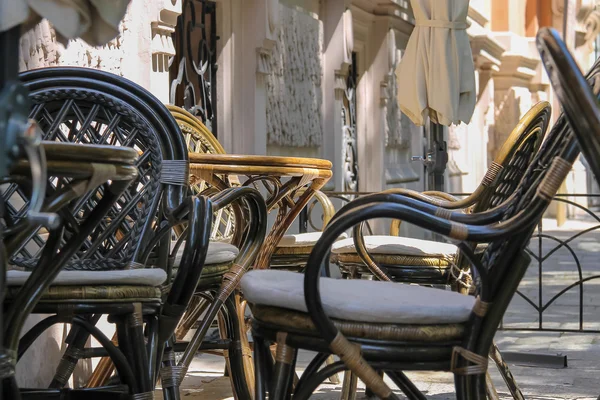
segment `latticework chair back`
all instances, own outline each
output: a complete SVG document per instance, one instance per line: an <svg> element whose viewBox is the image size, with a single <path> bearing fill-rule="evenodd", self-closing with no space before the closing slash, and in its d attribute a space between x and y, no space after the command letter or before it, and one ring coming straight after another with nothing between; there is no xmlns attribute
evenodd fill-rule
<svg viewBox="0 0 600 400"><path fill-rule="evenodd" d="M139 97L145 93L143 89L121 78L100 71L78 68L52 68L22 73L21 79L29 90L32 103L30 117L36 119L44 133L44 139L53 141L121 146L134 148L139 154L138 168L140 176L131 185L108 214L94 235L88 238L66 269L105 270L139 267L145 260L139 259L143 248L150 238L152 229L156 227L159 218L158 207L165 193L165 205L176 204L183 195L185 176L175 171L186 167L185 154L165 132L178 129L176 124L148 108L146 100ZM45 239L39 232L20 250L18 256L13 259L13 263L30 268ZM76 219L85 216L102 195L100 189L71 207L71 213L62 217ZM17 216L23 210L15 208L10 211ZM63 182L53 180L53 187L60 187ZM31 243L36 245L37 249L31 250ZM78 232L67 232L68 236Z"/></svg>
<svg viewBox="0 0 600 400"><path fill-rule="evenodd" d="M219 142L206 126L196 117L183 108L171 105L167 105L167 107L177 122L185 139L185 142L190 153L206 154L225 154L225 150ZM220 209L215 213L215 221L212 229L211 236L213 240L222 240L226 241L232 239L235 226L235 218L231 207ZM193 193L209 195L217 193L216 189L211 187L203 180L197 180L190 183Z"/></svg>
<svg viewBox="0 0 600 400"><path fill-rule="evenodd" d="M490 210L500 206L510 198L529 164L540 147L549 124L551 109L549 102L542 101L533 106L520 120L498 152L488 169L484 177L474 192L465 198L459 199L447 193L436 191L428 191L421 193L404 189L390 189L385 192L404 194L410 197L419 199L431 204L444 208L455 210L461 209L476 213ZM390 234L397 237L400 233L401 221L393 220L390 229Z"/></svg>
<svg viewBox="0 0 600 400"><path fill-rule="evenodd" d="M494 185L490 187L489 192L483 194L480 200L474 207L474 212L484 211L498 206L508 200L513 193L520 182L530 163L540 147L549 124L550 118L550 105L546 102L541 102L534 106L531 110L519 123L515 131L519 130L519 126L528 126L521 135L509 139L500 151L501 154L497 158L506 160L502 163L502 168L498 174Z"/></svg>

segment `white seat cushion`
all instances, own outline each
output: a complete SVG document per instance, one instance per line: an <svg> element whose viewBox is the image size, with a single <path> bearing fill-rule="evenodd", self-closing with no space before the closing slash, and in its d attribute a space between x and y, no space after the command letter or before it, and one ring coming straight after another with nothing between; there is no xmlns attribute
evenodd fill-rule
<svg viewBox="0 0 600 400"><path fill-rule="evenodd" d="M396 236L371 235L373 236L364 236L367 250L372 254L399 255L423 257L454 257L458 250L455 245L446 243ZM349 238L336 242L332 247L332 254L343 254L356 253L353 239Z"/></svg>
<svg viewBox="0 0 600 400"><path fill-rule="evenodd" d="M159 268L154 268L150 269L140 269L105 271L63 271L58 274L57 278L53 281L52 286L81 286L96 285L155 286L159 286L166 280L167 276L166 272ZM32 272L9 270L6 275L8 286L19 286L23 285Z"/></svg>
<svg viewBox="0 0 600 400"><path fill-rule="evenodd" d="M205 262L205 265L221 264L225 264L235 260L239 253L239 249L231 244L223 242L210 242ZM177 252L174 262L174 266L179 266L183 254L185 243L182 243Z"/></svg>
<svg viewBox="0 0 600 400"><path fill-rule="evenodd" d="M320 291L325 312L333 318L351 321L374 323L417 324L438 324L461 323L468 320L475 300L472 296L468 296L445 290L397 283L365 280L341 280L329 278L320 278ZM253 270L245 274L240 283L245 297L250 303L290 309L303 312L307 312L304 294L304 274L287 271L273 270Z"/></svg>
<svg viewBox="0 0 600 400"><path fill-rule="evenodd" d="M310 247L315 245L317 241L321 238L323 232L309 232L311 233L289 234L283 236L279 243L277 247ZM339 240L346 239L348 236L345 232L337 239Z"/></svg>

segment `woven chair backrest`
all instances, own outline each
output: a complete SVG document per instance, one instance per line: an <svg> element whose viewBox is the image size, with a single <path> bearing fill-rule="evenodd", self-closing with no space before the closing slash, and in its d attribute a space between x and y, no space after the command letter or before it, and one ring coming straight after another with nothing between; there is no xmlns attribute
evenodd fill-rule
<svg viewBox="0 0 600 400"><path fill-rule="evenodd" d="M167 105L167 107L174 117L180 128L190 153L205 154L226 154L225 150L212 133L203 123L201 120L184 109L173 105ZM212 240L229 241L233 236L235 225L235 217L231 207L227 207L218 210L215 214L215 218L211 234ZM197 194L209 194L216 193L217 190L209 185L203 180L199 180L191 185L192 191Z"/></svg>
<svg viewBox="0 0 600 400"><path fill-rule="evenodd" d="M31 108L30 117L37 120L43 132L44 140L132 147L140 154L137 164L139 175L108 213L93 234L84 243L65 269L108 270L139 266L138 256L143 245L148 242L153 230L159 225L159 204L167 186L175 186L178 193L174 198L182 198L184 186L174 181L168 170L174 170L174 161L181 161L181 166L187 165L185 159L181 160L181 151L177 154L176 143L180 136L174 121L165 121L152 108L163 105L142 88L122 78L95 70L68 68L53 68L46 70L32 71L22 74L21 78L30 92ZM32 267L44 244L44 236L42 230L28 241L12 260L17 265ZM103 186L76 203L72 205L66 218L78 219L86 215L102 196ZM67 183L61 179L51 178L50 183L53 189ZM23 214L26 204L19 208L11 208L10 213L16 216ZM135 95L129 88L133 89L146 98ZM78 234L67 229L66 236Z"/></svg>
<svg viewBox="0 0 600 400"><path fill-rule="evenodd" d="M475 205L474 212L482 212L497 207L509 199L516 189L527 169L540 147L547 129L550 118L550 107L543 108L533 115L527 115L534 112L539 105L532 109L524 117L525 121L522 119L519 124L526 123L528 128L517 137L502 163L503 167L498 174L494 183L490 188L490 192L483 195L481 200Z"/></svg>

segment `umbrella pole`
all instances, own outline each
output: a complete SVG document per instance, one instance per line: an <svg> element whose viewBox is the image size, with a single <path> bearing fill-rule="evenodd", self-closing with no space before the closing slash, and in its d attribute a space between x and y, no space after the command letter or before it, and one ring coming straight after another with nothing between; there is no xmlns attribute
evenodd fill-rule
<svg viewBox="0 0 600 400"><path fill-rule="evenodd" d="M430 121L429 138L429 154L431 154L431 159L432 163L427 166L428 178L428 190L444 191L445 187L445 180L444 176L448 161L447 144L444 138L444 126Z"/></svg>
<svg viewBox="0 0 600 400"><path fill-rule="evenodd" d="M427 178L427 190L444 191L445 187L445 172L448 161L447 144L444 138L444 126L430 121L428 140L428 159L430 161L426 164ZM432 239L438 241L445 241L439 234L433 234Z"/></svg>

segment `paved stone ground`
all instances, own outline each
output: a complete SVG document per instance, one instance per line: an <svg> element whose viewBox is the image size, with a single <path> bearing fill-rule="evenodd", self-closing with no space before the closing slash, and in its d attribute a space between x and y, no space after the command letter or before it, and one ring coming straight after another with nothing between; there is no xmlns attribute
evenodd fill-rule
<svg viewBox="0 0 600 400"><path fill-rule="evenodd" d="M596 399L600 394L600 333L519 331L505 330L498 333L496 341L501 351L549 354L562 354L568 356L568 368L558 369L517 365L511 365L511 369L527 399ZM590 232L570 242L570 249L562 247L544 261L542 274L543 292L541 297L543 305L564 288L578 280L577 262L580 262L582 278L600 275L600 232ZM232 398L228 379L222 377L223 361L219 357L202 355L196 359L184 383L184 398L193 399L219 400ZM579 287L575 287L548 306L543 315L542 323L544 329L579 329ZM452 375L445 373L420 372L407 374L428 397L434 399L454 399ZM535 308L518 295L513 301L506 315L504 328L534 329L539 327L540 319ZM600 330L600 279L586 282L583 286L583 328L587 330ZM589 221L569 221L560 229L550 220L543 220L544 233L564 241L580 230L595 226ZM520 287L520 292L534 303L538 304L540 297L538 283L539 272L537 263L534 259ZM319 399L339 399L340 386L324 385L312 398ZM501 398L511 398L493 366L491 372ZM542 243L542 254L547 254L558 243L555 239L543 238ZM304 368L310 359L310 353L301 353L299 368ZM538 240L532 240L530 248L536 253ZM361 394L358 398L366 398Z"/></svg>

